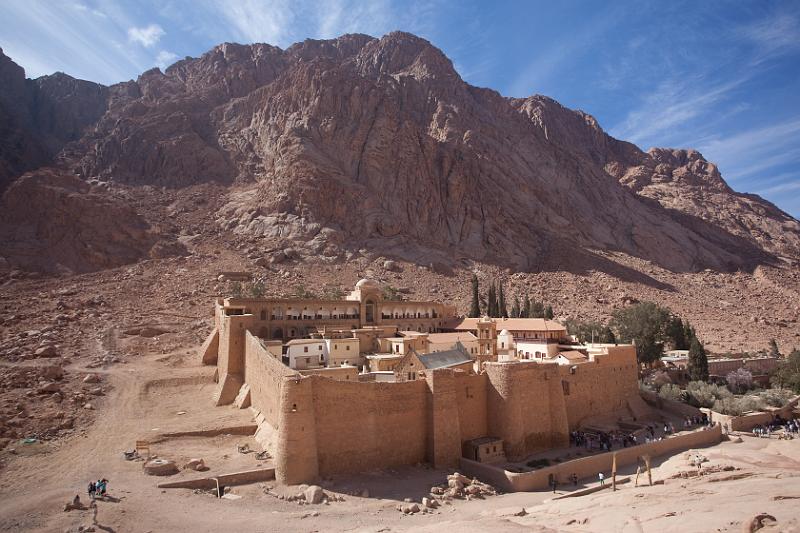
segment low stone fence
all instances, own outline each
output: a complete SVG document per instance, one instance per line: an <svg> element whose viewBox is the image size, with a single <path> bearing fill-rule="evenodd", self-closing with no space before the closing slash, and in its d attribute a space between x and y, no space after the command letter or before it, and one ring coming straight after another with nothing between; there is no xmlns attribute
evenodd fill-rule
<svg viewBox="0 0 800 533"><path fill-rule="evenodd" d="M719 443L722 439L722 429L720 424L716 424L711 428L675 435L660 441L656 441L614 451L594 455L573 460L525 473L513 473L497 467L463 458L460 461L460 468L467 474L492 485L501 490L508 492L534 491L549 488L550 476L554 475L560 484L567 483L570 475L576 474L579 479L594 478L600 472L610 475L613 455L617 454L617 467L621 467L636 464L641 456L648 455L655 458L662 455L671 454L693 448L709 446Z"/></svg>
<svg viewBox="0 0 800 533"><path fill-rule="evenodd" d="M789 400L787 404L781 408L770 408L763 412L750 413L739 416L731 416L725 415L712 411L713 420L718 421L725 425L731 431L751 431L754 427L771 423L776 417L780 417L785 420L792 418L800 400L800 396L795 396Z"/></svg>

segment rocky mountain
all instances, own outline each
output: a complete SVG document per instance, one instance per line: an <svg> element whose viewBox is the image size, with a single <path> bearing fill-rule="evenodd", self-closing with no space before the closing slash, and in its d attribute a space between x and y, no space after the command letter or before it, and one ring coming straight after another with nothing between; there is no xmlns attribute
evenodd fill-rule
<svg viewBox="0 0 800 533"><path fill-rule="evenodd" d="M94 125L106 111L109 89L101 85L73 78L63 73L57 73L34 80L26 79L24 70L1 52L0 48L0 191L12 180L26 171L50 164L66 143L79 139L90 125Z"/></svg>
<svg viewBox="0 0 800 533"><path fill-rule="evenodd" d="M377 39L358 34L325 41L308 40L283 50L267 45L221 44L200 57L143 73L137 80L106 88L58 75L31 81L4 55L0 64L0 75L5 81L0 108L9 118L0 134L2 168L8 178L49 163L60 149L54 168L15 180L3 197L4 223L0 244L9 265L50 270L56 262L68 269L89 270L149 257L155 241L161 249L178 251L176 233L226 236L257 251L290 247L302 254L337 262L361 251L451 267L478 261L524 271L615 269L602 254L623 253L677 272L753 270L759 264L788 264L800 260L800 223L757 196L737 194L726 185L715 166L693 150L650 149L649 153L607 135L590 115L565 108L545 97L514 99L463 82L448 58L426 40L399 31ZM57 224L75 237L76 255L66 263L53 260L50 246L39 249L37 261L19 243L34 238L23 228L48 226L51 201L62 207L67 197L75 210L106 200L113 220L131 225L103 228L113 233L113 247L91 247L92 261L81 261L86 247L77 246L97 224L83 218L80 233L72 216L64 216ZM161 202L175 190L184 198L208 189L219 195L196 201ZM37 210L22 217L18 207L23 198L37 198ZM54 195L53 180L73 184Z"/></svg>

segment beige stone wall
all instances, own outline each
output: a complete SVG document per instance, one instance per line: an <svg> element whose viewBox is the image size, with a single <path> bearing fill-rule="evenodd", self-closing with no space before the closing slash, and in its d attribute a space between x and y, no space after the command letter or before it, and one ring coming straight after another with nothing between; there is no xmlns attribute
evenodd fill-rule
<svg viewBox="0 0 800 533"><path fill-rule="evenodd" d="M520 473L511 473L501 468L464 459L460 461L461 468L465 473L479 478L509 492L534 491L548 488L550 476L554 474L560 483L567 483L570 475L575 474L581 479L596 480L599 472L603 472L610 484L610 477L613 455L616 454L618 467L637 464L642 454L656 457L689 449L714 445L722 441L722 432L719 424L710 429L679 434L663 440L621 449L616 451L598 454L562 463L530 472Z"/></svg>
<svg viewBox="0 0 800 533"><path fill-rule="evenodd" d="M384 467L422 462L426 460L427 427L425 414L428 409L428 392L426 381L415 381L403 383L358 383L336 382L311 376L313 391L313 407L316 424L316 437L319 474L323 476L332 474L361 471Z"/></svg>
<svg viewBox="0 0 800 533"><path fill-rule="evenodd" d="M290 376L296 376L297 372L285 366L280 360L275 358L266 348L260 339L248 332L246 336L246 348L244 381L250 386L251 405L259 411L270 425L277 429L279 421L279 406L281 390L284 378Z"/></svg>
<svg viewBox="0 0 800 533"><path fill-rule="evenodd" d="M521 458L532 453L568 444L568 423L562 388L557 365L547 365L535 363L486 363L484 367L489 381L487 400L488 434L503 439L506 455L510 458Z"/></svg>
<svg viewBox="0 0 800 533"><path fill-rule="evenodd" d="M608 347L609 354L597 354L592 361L575 365L574 373L570 365L559 365L560 380L567 382L568 386L562 385L570 430L575 429L583 419L620 410L625 408L627 398L638 395L638 379L635 347L631 346Z"/></svg>
<svg viewBox="0 0 800 533"><path fill-rule="evenodd" d="M458 415L460 430L460 437L462 442L468 440L488 436L487 413L487 390L488 380L485 375L471 375L458 373L456 377L456 392Z"/></svg>

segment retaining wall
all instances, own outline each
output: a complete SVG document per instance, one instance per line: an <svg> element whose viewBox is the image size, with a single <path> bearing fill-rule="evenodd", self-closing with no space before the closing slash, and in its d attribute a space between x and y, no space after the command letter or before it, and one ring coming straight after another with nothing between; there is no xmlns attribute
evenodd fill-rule
<svg viewBox="0 0 800 533"><path fill-rule="evenodd" d="M653 457L674 453L692 448L704 447L719 443L722 438L721 426L717 424L710 429L676 435L666 439L569 461L530 472L520 473L513 473L500 468L462 458L460 462L461 468L464 472L490 483L507 492L533 491L549 488L550 476L555 475L559 483L567 483L569 476L576 473L579 479L595 478L599 472L604 472L609 477L612 465L613 455L617 454L617 467L621 467L636 464L642 455L649 455Z"/></svg>

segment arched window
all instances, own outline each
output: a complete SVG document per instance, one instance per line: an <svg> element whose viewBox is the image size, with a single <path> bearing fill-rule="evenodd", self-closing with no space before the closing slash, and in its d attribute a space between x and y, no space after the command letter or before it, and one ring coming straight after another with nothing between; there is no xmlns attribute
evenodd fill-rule
<svg viewBox="0 0 800 533"><path fill-rule="evenodd" d="M267 318L267 314L266 310L262 310L260 313L260 320L265 321Z"/></svg>

